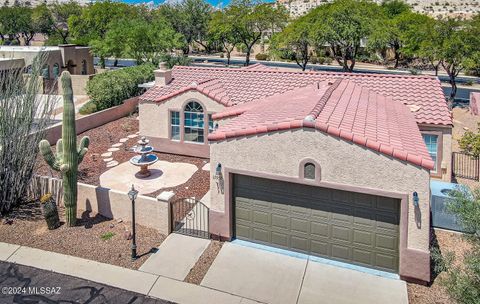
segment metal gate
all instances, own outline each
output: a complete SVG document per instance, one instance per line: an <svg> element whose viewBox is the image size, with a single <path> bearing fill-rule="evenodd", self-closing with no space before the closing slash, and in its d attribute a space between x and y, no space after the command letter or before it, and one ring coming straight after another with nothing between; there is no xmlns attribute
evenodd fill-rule
<svg viewBox="0 0 480 304"><path fill-rule="evenodd" d="M193 198L182 198L172 202L171 204L172 228L173 232L202 238L210 238L209 227L209 208L200 201Z"/></svg>
<svg viewBox="0 0 480 304"><path fill-rule="evenodd" d="M475 180L478 181L480 176L479 177L480 162L478 157L475 157L468 154L457 152L452 152L452 173L454 177L456 177Z"/></svg>

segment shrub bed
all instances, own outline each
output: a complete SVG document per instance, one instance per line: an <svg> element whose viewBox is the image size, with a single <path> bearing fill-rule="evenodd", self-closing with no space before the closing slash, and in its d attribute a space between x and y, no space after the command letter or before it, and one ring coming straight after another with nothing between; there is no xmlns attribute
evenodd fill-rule
<svg viewBox="0 0 480 304"><path fill-rule="evenodd" d="M125 68L100 74L88 81L86 89L91 101L95 106L95 111L103 110L120 104L125 100L138 95L142 92L142 88L137 88L139 84L154 80L154 66L150 64L145 64L137 66ZM94 106L89 106L90 111Z"/></svg>

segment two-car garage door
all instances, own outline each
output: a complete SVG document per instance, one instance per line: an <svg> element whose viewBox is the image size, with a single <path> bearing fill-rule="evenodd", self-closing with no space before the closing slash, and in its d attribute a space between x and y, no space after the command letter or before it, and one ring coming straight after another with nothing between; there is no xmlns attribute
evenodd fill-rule
<svg viewBox="0 0 480 304"><path fill-rule="evenodd" d="M399 254L398 246L399 240L399 221L400 203L397 199L317 187L240 175L235 175L233 183L234 225L236 238L262 243L278 247L392 272L398 272Z"/></svg>

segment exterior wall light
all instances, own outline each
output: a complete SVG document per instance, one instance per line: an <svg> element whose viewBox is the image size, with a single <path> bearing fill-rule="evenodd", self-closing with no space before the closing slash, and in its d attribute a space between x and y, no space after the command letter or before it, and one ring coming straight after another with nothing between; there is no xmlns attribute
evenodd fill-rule
<svg viewBox="0 0 480 304"><path fill-rule="evenodd" d="M418 194L417 192L413 192L413 205L416 207L420 206L419 205L419 199Z"/></svg>
<svg viewBox="0 0 480 304"><path fill-rule="evenodd" d="M214 180L220 180L222 175L222 167L220 163L218 163L216 169L215 168L215 173L213 177Z"/></svg>

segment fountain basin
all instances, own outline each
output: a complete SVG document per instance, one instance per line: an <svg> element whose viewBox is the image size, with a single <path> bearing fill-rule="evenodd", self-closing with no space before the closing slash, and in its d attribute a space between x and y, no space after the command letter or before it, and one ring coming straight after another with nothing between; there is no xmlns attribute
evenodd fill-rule
<svg viewBox="0 0 480 304"><path fill-rule="evenodd" d="M130 159L130 163L136 166L140 166L140 171L137 173L138 177L145 178L145 177L149 177L152 173L148 170L148 166L152 165L158 161L158 157L156 155L152 154L142 154L144 155L139 155L135 156Z"/></svg>
<svg viewBox="0 0 480 304"><path fill-rule="evenodd" d="M137 147L134 151L135 153L144 154L153 152L153 147L151 146L147 146L143 147Z"/></svg>

